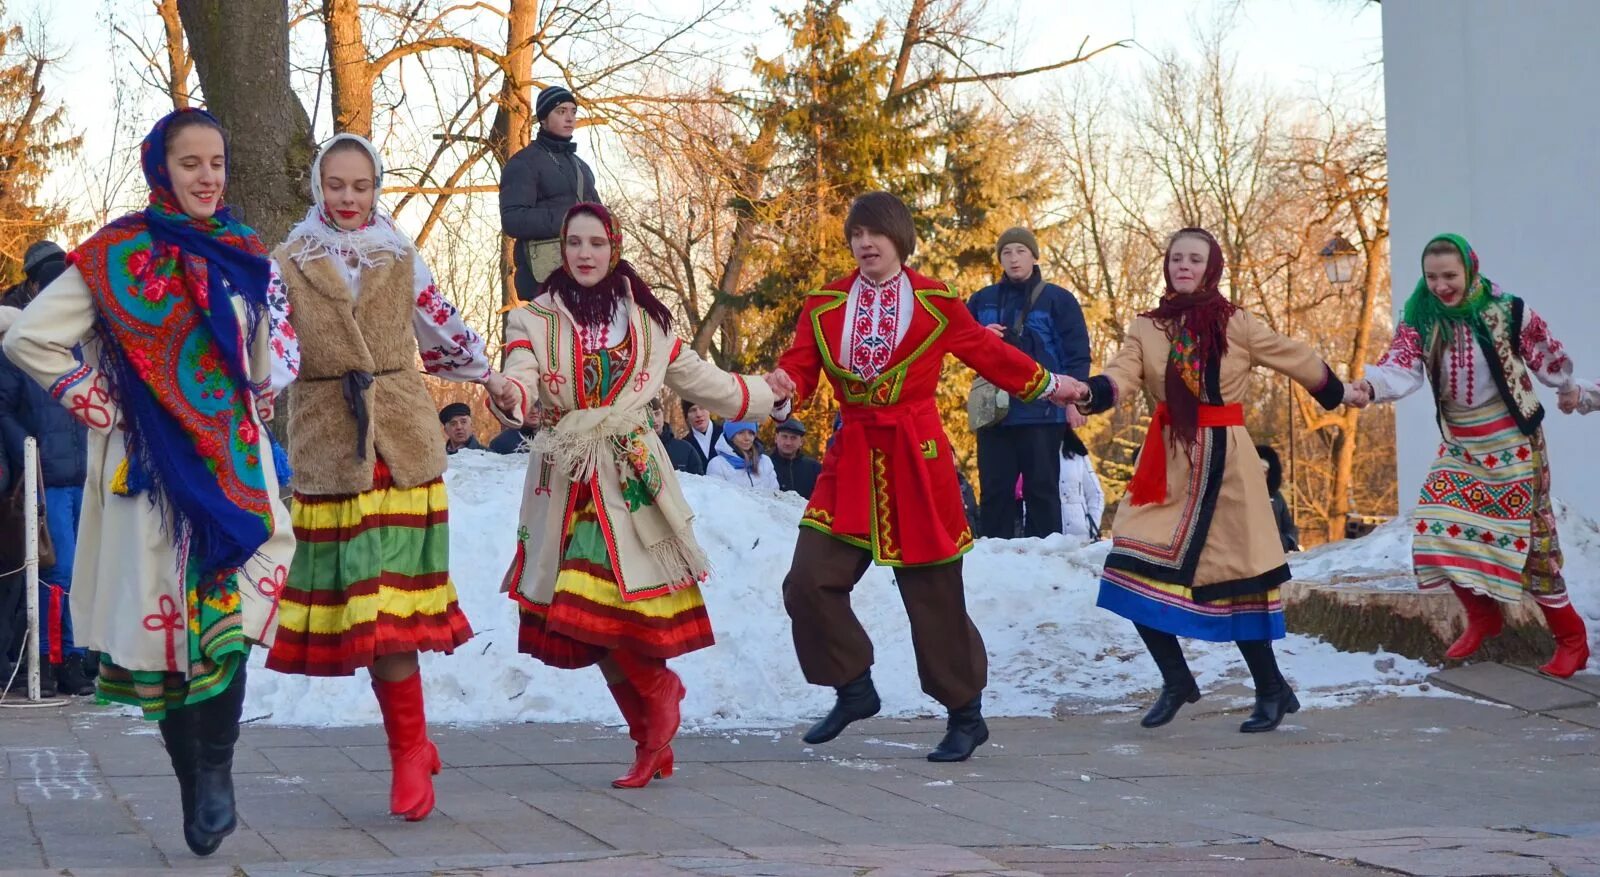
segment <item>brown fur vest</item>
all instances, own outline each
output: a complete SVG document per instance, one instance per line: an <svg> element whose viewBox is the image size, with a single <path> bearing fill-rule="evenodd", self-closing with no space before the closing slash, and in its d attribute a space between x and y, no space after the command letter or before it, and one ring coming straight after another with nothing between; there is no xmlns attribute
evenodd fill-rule
<svg viewBox="0 0 1600 877"><path fill-rule="evenodd" d="M417 346L412 326L414 273L410 257L388 261L362 272L360 294L354 299L339 267L328 256L299 266L282 246L274 255L282 274L291 308L290 322L301 344L302 366L292 394L290 417L293 482L296 492L309 495L353 495L373 488L374 465L379 455L387 463L397 487L414 487L440 477L446 468L445 441L433 403L415 363ZM360 439L356 417L345 395L347 387L364 401L371 423L364 442ZM360 372L373 376L370 385L358 390L361 379L346 376Z"/></svg>

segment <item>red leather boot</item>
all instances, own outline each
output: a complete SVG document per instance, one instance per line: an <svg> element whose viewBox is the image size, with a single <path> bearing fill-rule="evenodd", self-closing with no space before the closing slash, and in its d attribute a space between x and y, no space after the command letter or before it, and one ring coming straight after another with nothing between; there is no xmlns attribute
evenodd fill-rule
<svg viewBox="0 0 1600 877"><path fill-rule="evenodd" d="M1498 602L1491 597L1451 583L1451 588L1465 609L1468 621L1466 629L1445 653L1446 660L1462 660L1474 654L1481 646L1484 640L1498 635L1503 631L1504 621Z"/></svg>
<svg viewBox="0 0 1600 877"><path fill-rule="evenodd" d="M425 713L421 680L419 671L402 681L388 682L372 677L372 685L382 712L392 767L391 814L403 816L407 821L419 821L431 814L435 800L432 777L440 772L442 765L436 747L427 737Z"/></svg>
<svg viewBox="0 0 1600 877"><path fill-rule="evenodd" d="M638 695L641 711L640 734L636 738L636 756L634 764L626 774L613 781L613 786L619 788L641 788L653 779L670 777L674 767L673 754L670 744L680 724L680 702L685 694L681 679L667 667L663 659L647 657L617 649L610 654L628 679L628 686ZM635 724L630 719L630 737Z"/></svg>
<svg viewBox="0 0 1600 877"><path fill-rule="evenodd" d="M1555 653L1551 661L1540 667L1540 672L1559 678L1567 678L1585 667L1590 655L1586 628L1582 618L1569 603L1564 606L1556 608L1540 605L1557 645Z"/></svg>
<svg viewBox="0 0 1600 877"><path fill-rule="evenodd" d="M615 788L635 788L644 786L655 775L654 762L647 763L647 758L652 752L647 745L649 741L643 700L630 682L623 682L608 686L629 728L629 735L635 744L635 763L631 769L612 783ZM670 761L666 766L666 772L670 774ZM641 772L643 768L651 768L648 773Z"/></svg>

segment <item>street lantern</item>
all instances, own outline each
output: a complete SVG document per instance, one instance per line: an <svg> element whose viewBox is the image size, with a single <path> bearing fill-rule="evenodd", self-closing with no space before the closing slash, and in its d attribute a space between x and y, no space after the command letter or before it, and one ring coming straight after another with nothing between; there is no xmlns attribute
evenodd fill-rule
<svg viewBox="0 0 1600 877"><path fill-rule="evenodd" d="M1352 282L1359 257L1359 250L1341 235L1336 234L1320 252L1328 280L1335 285L1345 285Z"/></svg>

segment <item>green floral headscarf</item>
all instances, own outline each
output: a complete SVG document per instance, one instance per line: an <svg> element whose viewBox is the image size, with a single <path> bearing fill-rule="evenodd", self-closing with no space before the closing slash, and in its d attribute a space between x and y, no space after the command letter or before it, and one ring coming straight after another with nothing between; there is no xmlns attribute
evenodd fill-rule
<svg viewBox="0 0 1600 877"><path fill-rule="evenodd" d="M1438 241L1446 241L1454 245L1459 252L1468 274L1466 292L1461 301L1454 305L1446 305L1429 289L1425 275L1420 277L1403 310L1403 321L1416 329L1426 348L1432 344L1436 331L1455 324L1466 324L1480 338L1486 337L1487 331L1482 319L1482 312L1490 302L1491 282L1480 274L1478 258L1468 241L1458 234L1447 233L1436 236L1429 241L1429 246Z"/></svg>

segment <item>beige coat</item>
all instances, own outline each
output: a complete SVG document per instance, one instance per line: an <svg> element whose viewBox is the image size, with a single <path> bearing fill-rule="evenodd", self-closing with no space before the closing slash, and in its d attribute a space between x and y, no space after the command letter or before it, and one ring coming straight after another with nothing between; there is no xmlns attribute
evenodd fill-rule
<svg viewBox="0 0 1600 877"><path fill-rule="evenodd" d="M373 488L375 460L380 455L390 469L396 487L412 488L440 477L446 469L445 441L432 399L416 366L417 344L412 325L414 307L413 260L410 254L362 272L360 293L352 300L351 289L331 258L314 259L302 267L289 255L287 244L273 255L283 278L290 305L289 321L299 338L302 362L291 405L292 462L296 492L305 495L351 496ZM345 400L343 377L354 370L375 376L371 385L362 391L371 422L359 456L357 422Z"/></svg>
<svg viewBox="0 0 1600 877"><path fill-rule="evenodd" d="M1161 582L1198 589L1204 601L1265 591L1289 578L1260 460L1244 426L1201 429L1191 449L1166 434L1167 501L1135 507L1125 495L1117 509L1114 524L1114 544L1106 566L1150 576ZM1284 374L1309 390L1326 409L1341 404L1343 387L1316 352L1302 342L1275 333L1254 315L1238 310L1228 325L1228 349L1215 376L1207 376L1207 404L1233 404L1247 400L1254 368L1260 366ZM1116 399L1125 400L1142 390L1159 402L1165 399L1164 376L1171 344L1164 331L1149 318L1141 317L1133 323L1123 345L1102 373L1115 387Z"/></svg>
<svg viewBox="0 0 1600 877"><path fill-rule="evenodd" d="M661 477L661 503L681 506L690 519L675 473L646 408L664 386L722 416L736 419L770 416L774 398L764 379L731 374L711 365L633 306L630 321L633 353L628 367L618 378L617 394L609 406L579 412L578 420L606 422L595 430L615 435L618 430L646 427L642 441ZM505 426L522 427L525 418L542 423L541 438L547 440L559 431L555 424L582 406L578 396L580 350L575 320L553 296L545 294L507 315L504 374L523 390L523 403L519 412L494 411ZM516 555L502 587L538 604L550 603L559 566L563 529L574 481L561 470L544 442L536 439L525 486ZM600 464L591 479L602 501L597 503L624 598L639 599L660 595L682 582L682 575L648 546L623 494L623 482L617 466ZM699 553L689 532L689 550Z"/></svg>
<svg viewBox="0 0 1600 877"><path fill-rule="evenodd" d="M117 496L109 490L110 479L126 456L115 402L106 395L106 378L91 364L87 376L67 389L60 399L89 427L87 471L70 602L77 645L106 653L127 670L168 671L166 634L157 623L145 624L166 598L179 607L186 605L177 549L159 514L145 496ZM83 368L71 349L82 343L84 363L97 364L99 352L92 295L77 267L71 267L32 301L4 337L4 353L20 368L46 388ZM278 479L264 427L260 444L273 514L273 534L242 572L239 591L245 637L269 645L276 630L276 595L285 580L295 547L287 510L277 498ZM269 333L264 318L250 350L250 377L255 384L265 384L270 371Z"/></svg>

